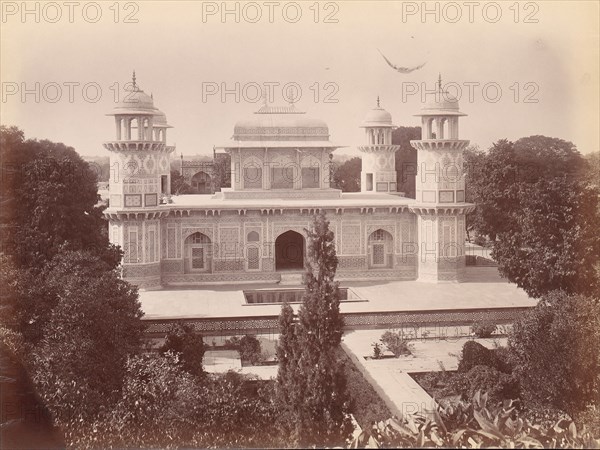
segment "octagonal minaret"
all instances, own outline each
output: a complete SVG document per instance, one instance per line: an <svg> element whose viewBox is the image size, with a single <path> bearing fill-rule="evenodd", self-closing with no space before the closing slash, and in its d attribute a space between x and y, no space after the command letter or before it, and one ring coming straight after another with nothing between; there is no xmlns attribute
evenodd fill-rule
<svg viewBox="0 0 600 450"><path fill-rule="evenodd" d="M418 277L420 281L440 282L445 281L460 281L464 278L465 264L465 237L466 231L465 214L473 209L474 205L465 203L465 182L463 168L463 151L470 141L459 139L459 117L467 115L459 111L458 100L442 89L441 75L436 90L428 94L428 98L420 113L415 115L422 117L422 133L423 139L411 141L411 145L417 150L416 201L410 208L417 215L418 245L419 250Z"/></svg>
<svg viewBox="0 0 600 450"><path fill-rule="evenodd" d="M380 101L377 97L377 106L368 112L361 125L365 130L366 144L358 147L363 154L362 159L361 182L361 192L397 192L397 175L395 165L395 153L400 147L392 144L392 118L390 113L380 107Z"/></svg>
<svg viewBox="0 0 600 450"><path fill-rule="evenodd" d="M122 101L118 103L109 115L115 118L115 140L104 142L103 146L110 154L109 207L103 212L109 220L109 238L113 244L120 245L124 252L122 264L124 277L141 288L156 288L161 286L160 259L160 217L169 213L166 205L170 198L170 156L175 147L166 145L166 132L169 127L165 115L154 106L153 97L146 94L137 84L134 71L132 83L127 83Z"/></svg>

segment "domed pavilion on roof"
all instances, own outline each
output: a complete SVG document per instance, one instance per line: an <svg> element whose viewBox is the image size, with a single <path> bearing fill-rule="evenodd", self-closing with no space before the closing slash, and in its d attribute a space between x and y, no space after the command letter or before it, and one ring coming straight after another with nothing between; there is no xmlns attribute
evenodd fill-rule
<svg viewBox="0 0 600 450"><path fill-rule="evenodd" d="M170 156L175 148L166 144L168 124L166 117L154 104L154 99L139 88L134 77L132 86L110 115L115 117L116 139L103 144L111 154L111 168L119 168L110 185L110 206L104 211L109 220L110 240L124 249L123 277L144 289L226 283L242 284L254 282L300 284L306 250L305 232L317 212L326 211L334 236L339 263L336 279L341 280L380 280L462 281L464 272L465 215L473 206L465 202L462 172L462 151L469 142L458 140L458 103L449 99L434 99L421 110L424 139L410 142L418 151L417 199L410 199L397 192L395 156L398 146L392 144L392 117L379 103L369 111L360 125L365 131L364 142L357 147L362 154L361 193L343 193L332 185L332 153L342 146L331 141L327 122L311 117L292 104L287 106L264 105L247 117L235 123L231 139L214 147L231 155L231 187L211 195L170 195Z"/></svg>

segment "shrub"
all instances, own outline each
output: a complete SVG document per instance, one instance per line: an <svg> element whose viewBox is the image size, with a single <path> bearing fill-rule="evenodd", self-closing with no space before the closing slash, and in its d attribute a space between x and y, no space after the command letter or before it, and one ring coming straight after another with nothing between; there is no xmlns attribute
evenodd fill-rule
<svg viewBox="0 0 600 450"><path fill-rule="evenodd" d="M382 336L380 340L386 347L390 351L397 357L403 355L408 355L412 354L410 347L410 340L405 338L401 333L395 333L390 331L386 331Z"/></svg>
<svg viewBox="0 0 600 450"><path fill-rule="evenodd" d="M501 372L494 368L487 366L480 365L472 368L469 372L464 375L468 381L469 389L463 396L465 399L472 398L477 391L487 392L491 400L496 401L500 401L510 399L515 399L519 397L519 387L518 383L513 376Z"/></svg>
<svg viewBox="0 0 600 450"><path fill-rule="evenodd" d="M236 336L232 336L232 337L225 340L224 344L224 348L228 349L239 350L240 340L241 339Z"/></svg>
<svg viewBox="0 0 600 450"><path fill-rule="evenodd" d="M391 412L383 401L371 385L364 377L352 361L341 348L337 352L343 365L347 381L346 388L351 400L350 410L358 423L363 428L370 427L373 422L377 422L385 419L391 416Z"/></svg>
<svg viewBox="0 0 600 450"><path fill-rule="evenodd" d="M500 402L496 405L488 405L488 395L476 392L471 403L453 405L433 411L427 411L378 422L372 429L365 430L353 439L349 448L409 448L413 447L426 448L600 448L600 440L595 440L589 430L577 427L573 421L562 419L549 426L544 426L519 417L511 401Z"/></svg>
<svg viewBox="0 0 600 450"><path fill-rule="evenodd" d="M462 373L470 371L474 366L482 365L492 367L497 367L496 359L493 351L487 348L481 344L475 341L467 341L463 346L462 352L458 366L458 372L462 372Z"/></svg>
<svg viewBox="0 0 600 450"><path fill-rule="evenodd" d="M489 338L497 330L497 326L493 323L488 321L481 321L479 322L475 322L471 327L471 331L476 337L481 338Z"/></svg>
<svg viewBox="0 0 600 450"><path fill-rule="evenodd" d="M381 359L382 355L382 352L381 347L379 343L376 343L372 344L374 348L373 349L373 359Z"/></svg>
<svg viewBox="0 0 600 450"><path fill-rule="evenodd" d="M255 365L262 360L262 353L261 344L258 339L254 336L250 335L244 335L239 342L239 348L238 350L242 361L249 361L253 365Z"/></svg>
<svg viewBox="0 0 600 450"><path fill-rule="evenodd" d="M191 325L183 323L178 323L173 325L167 334L163 346L159 349L163 353L170 351L178 356L183 369L193 375L199 375L203 374L203 357L205 352L205 348L202 336L194 331Z"/></svg>
<svg viewBox="0 0 600 450"><path fill-rule="evenodd" d="M536 307L526 312L514 325L509 337L509 347L515 359L515 371L523 388L523 395L527 400L553 406L567 412L573 417L586 409L589 404L600 406L600 351L600 299L577 295L569 295L563 292L556 292L543 297Z"/></svg>

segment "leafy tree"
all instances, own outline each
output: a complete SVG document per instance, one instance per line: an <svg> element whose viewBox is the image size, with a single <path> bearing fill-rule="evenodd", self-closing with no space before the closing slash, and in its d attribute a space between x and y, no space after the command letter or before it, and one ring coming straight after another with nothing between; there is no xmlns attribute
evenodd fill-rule
<svg viewBox="0 0 600 450"><path fill-rule="evenodd" d="M222 375L210 375L201 379L183 370L177 355L168 352L140 354L130 357L126 365L126 374L121 397L114 407L98 417L94 423L80 425L75 422L71 429L69 444L76 448L247 448L288 447L288 443L274 425L277 415L269 382L261 382L233 372ZM263 383L263 387L255 387L256 383Z"/></svg>
<svg viewBox="0 0 600 450"><path fill-rule="evenodd" d="M333 177L335 185L344 192L359 192L361 189L361 171L362 163L361 158L355 157L346 161L336 168Z"/></svg>
<svg viewBox="0 0 600 450"><path fill-rule="evenodd" d="M285 351L277 350L280 357L280 371L278 375L278 393L281 405L287 404L298 443L303 446L333 446L342 444L352 430L347 414L349 406L343 364L336 353L342 338L343 319L339 310L340 294L338 284L334 279L338 262L335 250L334 237L324 213L320 213L315 218L310 230L305 230L308 236L305 278L305 294L298 312L298 324L294 326L289 306L283 305L280 321L283 325L280 346L285 346Z"/></svg>
<svg viewBox="0 0 600 450"><path fill-rule="evenodd" d="M171 193L174 195L185 194L189 194L193 193L193 190L189 184L185 182L185 180L180 171L171 169Z"/></svg>
<svg viewBox="0 0 600 450"><path fill-rule="evenodd" d="M600 406L600 304L598 298L585 297L580 295L571 295L558 291L543 297L535 308L527 312L516 321L509 336L509 349L515 361L515 372L519 379L526 399L545 405L551 405L569 413L574 418L590 404Z"/></svg>
<svg viewBox="0 0 600 450"><path fill-rule="evenodd" d="M254 336L250 335L246 335L240 339L239 348L239 353L242 361L248 361L254 365L258 363L261 359L261 344L259 340Z"/></svg>
<svg viewBox="0 0 600 450"><path fill-rule="evenodd" d="M481 151L476 148L470 148L465 151L465 163L467 170L467 200L479 205L470 218L476 231L483 235L487 235L494 241L498 234L514 228L514 216L520 214L520 185L525 184L534 184L543 179L566 178L570 180L580 179L587 166L585 161L572 143L560 139L541 136L532 136L520 139L513 143L504 139L494 143L487 153Z"/></svg>
<svg viewBox="0 0 600 450"><path fill-rule="evenodd" d="M3 233L3 252L13 256L15 264L19 267L40 271L46 262L63 250L84 250L92 252L115 268L119 263L123 253L108 241L106 222L102 215L103 207L98 205L97 176L87 163L70 147L45 140L24 140L23 132L17 128L0 126L0 156L3 163L2 191L3 211L1 217Z"/></svg>
<svg viewBox="0 0 600 450"><path fill-rule="evenodd" d="M98 270L100 263L96 257L86 251L60 253L53 260L44 279L54 304L47 321L40 324L43 328L41 340L34 348L29 362L36 387L59 424L64 424L79 420L88 420L119 397L125 370L126 358L139 350L144 324L140 321L142 314L136 288L121 280L116 270Z"/></svg>
<svg viewBox="0 0 600 450"><path fill-rule="evenodd" d="M392 144L401 146L395 153L395 163L397 174L397 191L405 193L406 197L411 198L416 198L416 174L418 171L417 154L417 150L410 145L411 140L421 140L421 127L403 127L401 126L392 131Z"/></svg>
<svg viewBox="0 0 600 450"><path fill-rule="evenodd" d="M598 277L597 267L600 261L600 235L597 230L600 219L598 190L584 183L563 178L541 179L534 184L524 184L519 191L520 204L519 212L513 216L513 228L502 233L495 244L492 255L499 265L500 273L523 289L531 296L536 298L553 290L560 289L574 293L590 294L599 292L600 281Z"/></svg>
<svg viewBox="0 0 600 450"><path fill-rule="evenodd" d="M533 136L520 139L514 143L504 140L496 142L487 154L476 150L466 151L467 175L467 200L477 204L476 211L468 216L468 227L494 241L493 257L498 263L501 274L524 289L531 296L538 297L557 288L587 294L598 290L598 271L600 256L600 237L595 230L600 217L598 209L598 189L584 181L588 165L570 142L542 136Z"/></svg>
<svg viewBox="0 0 600 450"><path fill-rule="evenodd" d="M513 229L513 213L518 207L518 169L513 144L506 140L500 140L491 147L487 154L475 148L467 149L464 154L467 171L466 176L466 200L477 205L476 210L467 216L467 226L469 231L475 231L479 234L489 236L491 240L495 242L497 234Z"/></svg>
<svg viewBox="0 0 600 450"><path fill-rule="evenodd" d="M201 375L204 373L203 366L203 358L205 351L205 347L202 335L196 333L191 325L178 322L172 326L166 336L164 344L160 349L161 353L171 352L179 356L181 365L184 370L193 375Z"/></svg>
<svg viewBox="0 0 600 450"><path fill-rule="evenodd" d="M585 158L587 162L588 166L587 176L586 178L589 183L599 188L600 188L600 150L586 155Z"/></svg>

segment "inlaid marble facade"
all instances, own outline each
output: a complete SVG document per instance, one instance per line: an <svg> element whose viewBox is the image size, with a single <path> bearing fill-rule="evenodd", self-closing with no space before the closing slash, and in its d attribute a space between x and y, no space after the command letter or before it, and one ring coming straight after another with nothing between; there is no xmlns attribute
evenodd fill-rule
<svg viewBox="0 0 600 450"><path fill-rule="evenodd" d="M153 105L153 100L133 83L133 90L114 112L118 140L104 143L111 159L110 206L104 211L109 221L109 239L124 250L122 277L142 288L151 289L177 285L260 283L278 283L284 273L303 271L306 244L305 233L316 213L325 212L335 237L335 245L339 262L337 276L339 280L379 280L462 281L465 263L465 215L474 205L465 204L462 151L469 141L458 140L458 105L435 102L424 107L422 114L425 139L410 142L418 151L417 199L408 199L396 190L395 146L391 143L393 127L390 114L379 106L369 111L361 126L365 129L365 143L357 148L362 154L361 193L343 193L332 186L332 152L341 146L329 141L329 131L325 122L307 117L293 107L264 106L248 119L237 122L231 142L214 148L229 154L231 165L231 187L211 195L173 195L170 191L170 160L175 147L166 145L167 118ZM137 140L131 138L136 123L138 130ZM451 131L444 140L444 125Z"/></svg>

